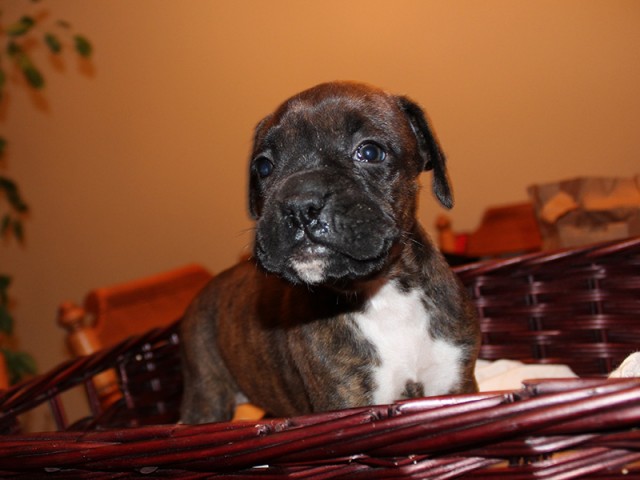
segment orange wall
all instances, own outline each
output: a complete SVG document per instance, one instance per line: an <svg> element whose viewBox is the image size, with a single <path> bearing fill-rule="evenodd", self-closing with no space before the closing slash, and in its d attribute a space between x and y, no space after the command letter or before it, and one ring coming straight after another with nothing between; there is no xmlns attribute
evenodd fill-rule
<svg viewBox="0 0 640 480"><path fill-rule="evenodd" d="M640 61L640 3L633 0L583 0L520 2L497 0L451 2L418 0L235 1L107 0L53 0L37 3L15 1L3 6L4 18L21 15L25 9L44 9L71 22L96 44L92 65L81 68L73 55L56 67L41 49L33 53L43 66L49 85L37 105L12 76L0 129L11 142L8 160L11 174L18 179L34 211L27 225L27 247L3 246L0 250L1 269L14 275L18 333L23 347L35 354L42 371L66 358L62 333L54 323L56 307L62 299L80 300L88 288L135 278L194 261L217 271L232 264L251 245L251 224L246 213L245 170L253 125L284 98L317 82L335 79L360 79L415 98L427 109L448 156L457 202L452 214L457 229L474 229L486 205L525 200L527 185L579 175L632 175L640 172ZM420 215L429 230L438 210L428 191L429 180L426 176Z"/></svg>

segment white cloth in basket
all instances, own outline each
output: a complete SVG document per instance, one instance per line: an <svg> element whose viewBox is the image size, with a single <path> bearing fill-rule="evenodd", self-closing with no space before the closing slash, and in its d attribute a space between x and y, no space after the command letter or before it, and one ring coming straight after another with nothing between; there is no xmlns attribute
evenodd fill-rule
<svg viewBox="0 0 640 480"><path fill-rule="evenodd" d="M475 375L481 392L501 390L513 390L521 388L523 381L527 379L560 378L574 378L578 376L566 365L559 365L525 364L521 362L507 359L492 361L483 360L479 359L476 364ZM617 369L610 374L610 378L619 378L640 377L640 351L628 356Z"/></svg>
<svg viewBox="0 0 640 480"><path fill-rule="evenodd" d="M640 352L636 352L628 356L622 363L619 367L610 374L610 378L625 378L636 377L640 376Z"/></svg>
<svg viewBox="0 0 640 480"><path fill-rule="evenodd" d="M494 361L478 360L476 364L475 375L481 392L501 390L516 390L521 388L523 380L541 378L576 378L577 376L567 365L559 365L525 364L521 362L513 360L502 359Z"/></svg>

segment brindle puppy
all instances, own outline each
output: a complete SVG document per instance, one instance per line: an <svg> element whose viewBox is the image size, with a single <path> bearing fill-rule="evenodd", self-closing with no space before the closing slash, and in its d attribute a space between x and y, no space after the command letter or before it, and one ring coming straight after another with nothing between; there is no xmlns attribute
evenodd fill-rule
<svg viewBox="0 0 640 480"><path fill-rule="evenodd" d="M189 423L229 420L237 400L246 398L275 416L284 416L388 402L407 397L476 391L473 370L479 344L479 327L473 310L456 278L416 221L418 178L422 171L432 170L434 194L446 208L452 205L444 157L420 107L411 100L360 84L343 82L322 84L290 98L257 126L250 168L250 212L256 220L255 261L243 262L217 275L191 305L181 326L185 387L181 421Z"/></svg>

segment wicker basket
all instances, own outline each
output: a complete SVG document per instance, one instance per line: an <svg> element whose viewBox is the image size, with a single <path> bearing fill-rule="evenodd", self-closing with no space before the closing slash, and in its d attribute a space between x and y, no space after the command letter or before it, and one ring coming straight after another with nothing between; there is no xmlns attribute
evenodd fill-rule
<svg viewBox="0 0 640 480"><path fill-rule="evenodd" d="M565 380L531 380L519 391L428 398L286 419L190 426L175 424L181 389L176 325L134 337L110 349L61 364L54 370L0 393L0 478L9 478L290 478L480 478L484 479L571 478L640 478L640 387L640 380L601 378L640 345L640 239L546 254L534 254L502 261L477 264L457 269L458 273L470 290L481 314L483 334L482 358L509 358L538 363L564 363L588 378ZM101 371L115 367L119 372L125 397L107 411L101 412L89 379ZM84 383L93 408L92 417L67 426L59 394ZM52 407L60 431L20 434L19 415L47 401Z"/></svg>

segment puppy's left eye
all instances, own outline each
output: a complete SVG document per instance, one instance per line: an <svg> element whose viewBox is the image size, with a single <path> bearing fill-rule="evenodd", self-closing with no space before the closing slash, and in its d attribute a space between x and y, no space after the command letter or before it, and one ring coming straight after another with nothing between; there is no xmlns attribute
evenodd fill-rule
<svg viewBox="0 0 640 480"><path fill-rule="evenodd" d="M356 150L354 154L354 160L361 162L370 163L379 163L385 160L386 156L385 150L379 145L373 142L365 142L359 146Z"/></svg>

